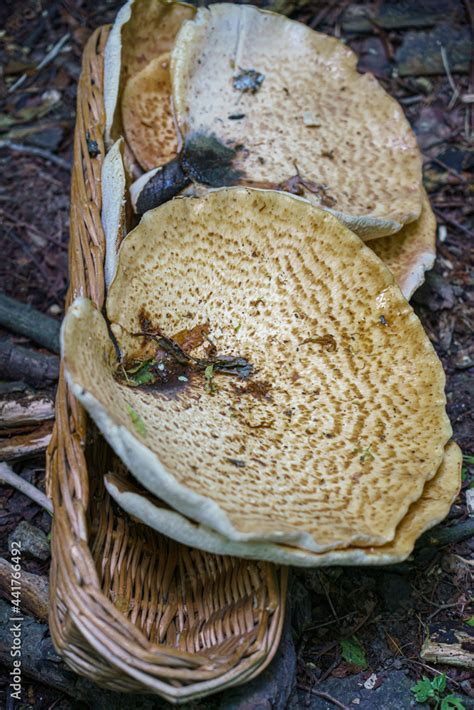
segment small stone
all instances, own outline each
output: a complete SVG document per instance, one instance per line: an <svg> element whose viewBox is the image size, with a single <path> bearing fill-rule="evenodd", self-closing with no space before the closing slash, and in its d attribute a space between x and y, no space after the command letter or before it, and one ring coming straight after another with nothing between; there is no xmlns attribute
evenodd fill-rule
<svg viewBox="0 0 474 710"><path fill-rule="evenodd" d="M384 2L367 5L362 5L351 3L342 14L342 28L345 33L352 33L373 32L374 25L385 29L417 28L431 27L438 22L450 20L452 22L463 18L463 8L461 0L385 0Z"/></svg>
<svg viewBox="0 0 474 710"><path fill-rule="evenodd" d="M442 23L432 30L425 32L408 31L404 36L403 42L396 52L395 58L400 76L408 76L445 75L446 71L443 62L440 47L444 46L451 73L467 73L470 65L470 49L471 43L469 27L454 27L447 23Z"/></svg>
<svg viewBox="0 0 474 710"><path fill-rule="evenodd" d="M59 146L65 133L61 127L53 127L41 131L35 132L28 136L26 142L37 147L52 151L54 152Z"/></svg>
<svg viewBox="0 0 474 710"><path fill-rule="evenodd" d="M8 539L10 546L13 542L21 544L21 551L43 561L49 559L50 555L50 546L46 535L38 528L25 521L21 521L15 529L10 535Z"/></svg>
<svg viewBox="0 0 474 710"><path fill-rule="evenodd" d="M474 348L467 348L459 351L456 355L454 362L456 369L463 370L471 368L474 364Z"/></svg>

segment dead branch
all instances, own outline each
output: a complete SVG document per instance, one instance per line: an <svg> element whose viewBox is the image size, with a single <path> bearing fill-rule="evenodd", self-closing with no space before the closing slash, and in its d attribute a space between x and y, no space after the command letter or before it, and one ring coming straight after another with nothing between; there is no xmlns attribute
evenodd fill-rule
<svg viewBox="0 0 474 710"><path fill-rule="evenodd" d="M21 609L25 612L33 614L36 618L42 621L47 621L48 617L49 595L49 587L47 577L29 573L25 571L21 571L21 594L20 599ZM13 568L11 564L0 556L0 595L9 601L11 597L11 584Z"/></svg>
<svg viewBox="0 0 474 710"><path fill-rule="evenodd" d="M474 536L474 519L471 518L465 521L449 527L439 527L425 533L419 540L416 548L433 546L434 547L441 547L450 544L460 542Z"/></svg>
<svg viewBox="0 0 474 710"><path fill-rule="evenodd" d="M51 439L52 433L52 422L46 422L37 428L31 431L13 436L0 438L0 460L5 461L17 460L37 455L45 451Z"/></svg>
<svg viewBox="0 0 474 710"><path fill-rule="evenodd" d="M474 669L474 656L472 652L472 648L474 641L474 633L472 629L455 622L448 621L430 627L429 634L423 644L420 654L421 658L433 663L453 666L468 669Z"/></svg>
<svg viewBox="0 0 474 710"><path fill-rule="evenodd" d="M5 399L0 402L0 427L10 428L21 426L36 425L40 422L52 419L54 418L54 401L50 395L38 393L40 394L28 394L21 396L17 399Z"/></svg>
<svg viewBox="0 0 474 710"><path fill-rule="evenodd" d="M0 340L0 379L21 380L26 382L34 386L45 386L57 380L59 373L59 361L57 356L42 353L16 345L9 339Z"/></svg>
<svg viewBox="0 0 474 710"><path fill-rule="evenodd" d="M0 292L0 325L17 334L25 336L54 353L59 353L59 339L60 323L30 306L5 295Z"/></svg>

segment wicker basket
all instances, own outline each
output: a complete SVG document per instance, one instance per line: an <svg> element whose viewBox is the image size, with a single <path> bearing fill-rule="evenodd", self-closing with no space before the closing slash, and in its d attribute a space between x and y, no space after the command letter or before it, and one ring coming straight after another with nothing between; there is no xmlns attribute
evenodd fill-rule
<svg viewBox="0 0 474 710"><path fill-rule="evenodd" d="M157 693L171 702L181 702L244 682L263 670L277 649L283 623L288 570L269 564L212 555L179 545L131 519L114 504L103 488L103 475L114 468L114 455L68 390L61 373L56 402L56 425L48 453L48 484L54 507L52 550L50 627L56 648L72 669L113 691ZM101 309L104 302L104 236L101 224L101 167L104 154L103 62L103 51L109 28L98 28L86 46L78 92L72 183L69 261L70 286L67 304L77 295L86 295ZM94 158L91 141L96 141L100 153Z"/></svg>

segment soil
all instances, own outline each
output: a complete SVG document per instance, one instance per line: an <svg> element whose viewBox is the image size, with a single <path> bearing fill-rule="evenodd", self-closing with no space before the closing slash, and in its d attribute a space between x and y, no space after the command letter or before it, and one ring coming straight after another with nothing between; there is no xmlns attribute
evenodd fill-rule
<svg viewBox="0 0 474 710"><path fill-rule="evenodd" d="M445 367L449 410L455 438L464 451L463 488L443 526L454 526L468 519L466 492L474 483L474 258L474 144L473 61L463 49L474 14L467 2L440 2L362 3L277 0L272 6L322 31L344 38L360 57L359 70L373 72L388 91L400 101L416 133L424 158L424 181L438 220L438 255L435 266L412 301ZM292 637L283 644L279 662L286 671L267 675L250 688L204 703L201 707L311 707L410 708L415 701L409 688L423 675L431 678L446 672L447 691L460 697L465 707L474 707L474 689L469 671L424 662L419 654L430 625L438 621L465 627L472 595L469 585L474 545L473 538L442 548L420 548L408 562L395 567L370 570L356 568L294 571L290 596ZM1 287L4 292L61 320L67 285L69 179L75 111L75 96L83 46L94 27L112 21L121 2L97 0L5 0L0 7L0 62L0 139L32 149L22 153L0 142ZM0 487L0 556L8 557L8 536L23 519L49 533L50 516L29 499L7 487ZM21 708L76 708L84 703L41 682L25 678ZM97 688L93 707L166 707L163 701L115 696L113 700ZM44 485L44 460L43 456L15 464L15 470L41 489ZM49 562L32 557L23 561L26 571L47 574ZM34 68L60 39L65 41L57 56L38 73ZM441 31L447 49L440 70L438 50L426 41ZM351 639L363 652L362 663L349 660L343 640ZM0 683L0 705L14 707L6 695L9 669L5 667ZM24 338L14 337L15 343L35 347ZM414 58L418 74L407 74ZM361 20L369 11L376 20ZM295 661L296 683L291 670Z"/></svg>

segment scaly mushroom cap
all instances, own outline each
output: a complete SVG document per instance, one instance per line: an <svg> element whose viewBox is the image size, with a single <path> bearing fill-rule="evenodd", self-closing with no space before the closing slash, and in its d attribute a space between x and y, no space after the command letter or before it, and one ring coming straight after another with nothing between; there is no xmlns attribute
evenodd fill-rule
<svg viewBox="0 0 474 710"><path fill-rule="evenodd" d="M393 539L396 527L440 465L451 430L445 409L443 369L420 323L381 260L333 216L287 193L236 188L216 191L198 199L177 199L149 212L121 244L116 275L108 294L107 313L125 358L158 351L159 345L141 332L172 335L197 326L206 326L219 354L245 357L255 368L248 381L222 374L215 376L216 391L211 394L202 373L192 373L172 389L130 388L113 377L114 351L104 319L85 299L74 303L63 324L63 352L67 376L73 390L131 472L148 489L179 512L237 541L278 541L320 552L342 547L380 545Z"/></svg>
<svg viewBox="0 0 474 710"><path fill-rule="evenodd" d="M175 157L178 149L176 130L171 105L171 85L169 67L169 52L153 60L137 74L130 78L125 87L122 99L122 118L126 139L142 168L147 171L162 165Z"/></svg>
<svg viewBox="0 0 474 710"><path fill-rule="evenodd" d="M430 205L428 196L423 189L423 202L422 211L419 219L405 226L399 233L383 238L371 241L370 246L373 250L384 262L392 272L405 297L409 299L414 292L424 281L424 273L433 267L436 255L436 220Z"/></svg>
<svg viewBox="0 0 474 710"><path fill-rule="evenodd" d="M120 105L121 96L128 80L147 66L149 62L172 49L177 34L183 22L194 17L195 9L190 5L162 0L129 0L118 13L107 42L104 61L104 102L106 118L105 135L109 145L120 136L122 127L120 113L117 109Z"/></svg>
<svg viewBox="0 0 474 710"><path fill-rule="evenodd" d="M462 452L455 442L451 441L446 447L443 461L434 478L427 482L420 499L411 505L406 515L399 524L393 541L379 547L363 548L355 547L321 553L316 553L275 543L232 542L213 530L200 525L170 509L159 500L141 490L128 479L126 472L108 474L105 478L105 485L110 494L124 510L147 525L175 539L179 542L208 552L269 561L281 564L309 567L336 565L379 565L394 564L404 560L410 555L419 536L445 518L460 489L461 482Z"/></svg>
<svg viewBox="0 0 474 710"><path fill-rule="evenodd" d="M387 94L372 75L357 73L357 56L340 41L279 15L240 5L218 4L198 9L194 20L185 23L178 34L172 54L171 69L174 106L179 129L185 142L203 135L236 149L232 179L219 185L236 184L235 172L240 174L239 183L257 187L284 185L318 205L331 210L365 240L398 232L404 224L417 220L421 209L421 159L414 135L398 103Z"/></svg>

